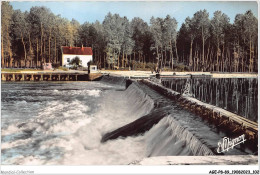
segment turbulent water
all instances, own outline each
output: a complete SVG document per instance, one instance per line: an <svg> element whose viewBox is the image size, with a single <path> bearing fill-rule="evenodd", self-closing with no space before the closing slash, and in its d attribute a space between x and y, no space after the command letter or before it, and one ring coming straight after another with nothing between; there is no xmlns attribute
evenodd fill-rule
<svg viewBox="0 0 260 175"><path fill-rule="evenodd" d="M1 92L2 139L1 148L2 153L1 158L3 164L42 165L48 164L53 165L95 165L110 164L114 165L125 164L151 156L190 155L210 155L214 154L217 147L217 143L225 134L219 131L214 127L204 122L198 117L180 108L171 101L142 84L133 83L125 90L125 81L111 78L105 78L99 82L60 82L56 83L52 82L34 83L2 83ZM117 129L130 124L130 130L143 127L134 122L141 120L146 127L147 123L146 118L161 116L160 120L145 131L141 132L135 132L126 136L120 134ZM105 142L101 142L103 136L113 131L117 132L119 137ZM246 150L237 147L226 154L251 154Z"/></svg>

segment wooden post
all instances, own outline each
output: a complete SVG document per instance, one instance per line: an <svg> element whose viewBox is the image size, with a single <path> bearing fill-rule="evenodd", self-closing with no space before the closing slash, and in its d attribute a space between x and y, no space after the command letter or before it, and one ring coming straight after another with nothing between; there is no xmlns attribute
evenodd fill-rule
<svg viewBox="0 0 260 175"><path fill-rule="evenodd" d="M27 74L24 74L24 80L27 81Z"/></svg>
<svg viewBox="0 0 260 175"><path fill-rule="evenodd" d="M20 81L20 74L16 74L15 77L15 81Z"/></svg>
<svg viewBox="0 0 260 175"><path fill-rule="evenodd" d="M24 74L20 74L22 75L21 80L22 81L24 81Z"/></svg>
<svg viewBox="0 0 260 175"><path fill-rule="evenodd" d="M2 81L6 81L6 79L5 74L2 73L1 75L1 79Z"/></svg>
<svg viewBox="0 0 260 175"><path fill-rule="evenodd" d="M12 81L15 81L15 74L13 72L12 77Z"/></svg>

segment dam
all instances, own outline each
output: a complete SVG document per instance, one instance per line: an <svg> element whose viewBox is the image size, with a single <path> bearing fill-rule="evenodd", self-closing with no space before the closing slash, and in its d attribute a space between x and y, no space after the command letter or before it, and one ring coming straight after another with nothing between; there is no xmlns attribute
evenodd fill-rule
<svg viewBox="0 0 260 175"><path fill-rule="evenodd" d="M192 156L198 157L194 161L198 163L209 160L213 165L216 154L224 158L222 164L257 164L258 146L258 123L250 114L243 116L232 107L224 109L212 103L207 105L207 101L197 100L198 96L191 96L183 94L187 78L182 88L172 89L177 86L175 80L157 79L152 78L143 80L111 76L103 76L100 81L86 82L64 82L60 81L52 82L2 82L2 163L8 165L119 165L137 164L143 160L148 161L152 159L173 156L183 157ZM225 152L218 153L218 144L224 137L235 138L245 133L246 141ZM238 160L248 160L239 162L232 159L231 163L227 159L233 157ZM252 106L252 102L246 104L249 111ZM256 88L257 82L253 84L248 87ZM197 89L190 84L190 89ZM251 100L256 97L251 93ZM185 160L181 159L184 165ZM224 98L226 96L218 96Z"/></svg>
<svg viewBox="0 0 260 175"><path fill-rule="evenodd" d="M1 81L91 81L99 79L102 75L101 73L90 73L83 71L72 72L56 71L41 71L31 71L29 72L2 72L1 75Z"/></svg>

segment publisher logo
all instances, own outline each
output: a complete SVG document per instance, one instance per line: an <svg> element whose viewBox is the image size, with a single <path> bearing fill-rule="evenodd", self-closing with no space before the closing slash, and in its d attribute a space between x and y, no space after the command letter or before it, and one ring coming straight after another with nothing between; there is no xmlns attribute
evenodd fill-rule
<svg viewBox="0 0 260 175"><path fill-rule="evenodd" d="M233 149L235 146L245 142L246 141L245 136L244 134L238 137L233 139L226 137L223 138L222 141L218 142L218 146L217 151L219 153L226 152L230 149Z"/></svg>

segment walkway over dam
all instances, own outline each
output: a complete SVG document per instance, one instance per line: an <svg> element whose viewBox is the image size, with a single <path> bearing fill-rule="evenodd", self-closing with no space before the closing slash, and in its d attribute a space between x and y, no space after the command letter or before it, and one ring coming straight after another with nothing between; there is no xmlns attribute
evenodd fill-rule
<svg viewBox="0 0 260 175"><path fill-rule="evenodd" d="M100 73L92 73L88 74L88 72L54 72L56 71L52 72L7 72L2 72L1 75L1 81L90 81L95 80L101 77L103 75Z"/></svg>

